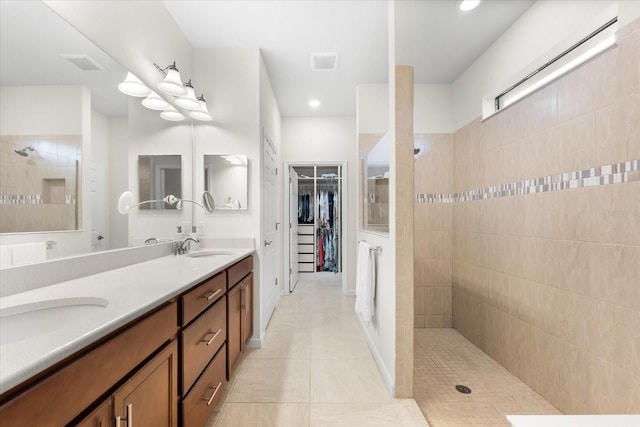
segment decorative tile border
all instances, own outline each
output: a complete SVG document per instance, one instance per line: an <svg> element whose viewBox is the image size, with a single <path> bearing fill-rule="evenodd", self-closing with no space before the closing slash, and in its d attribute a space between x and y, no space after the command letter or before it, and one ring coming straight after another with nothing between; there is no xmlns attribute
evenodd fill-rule
<svg viewBox="0 0 640 427"><path fill-rule="evenodd" d="M39 205L44 204L42 195L38 194L13 194L9 195L5 194L0 194L0 205ZM76 204L76 196L69 194L65 194L65 204Z"/></svg>
<svg viewBox="0 0 640 427"><path fill-rule="evenodd" d="M522 195L565 190L594 186L640 181L640 160L632 160L621 163L537 178L511 183L471 190L465 192L449 194L416 194L416 203L453 203Z"/></svg>

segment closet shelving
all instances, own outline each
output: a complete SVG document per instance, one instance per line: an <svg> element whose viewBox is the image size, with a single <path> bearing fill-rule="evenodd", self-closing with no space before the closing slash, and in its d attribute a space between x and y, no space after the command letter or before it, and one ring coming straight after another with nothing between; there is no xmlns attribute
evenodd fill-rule
<svg viewBox="0 0 640 427"><path fill-rule="evenodd" d="M341 203L340 196L342 189L341 166L323 166L315 165L294 167L298 175L298 201L299 207L298 214L298 269L299 273L328 272L337 273L341 271L341 255L339 249L341 242Z"/></svg>

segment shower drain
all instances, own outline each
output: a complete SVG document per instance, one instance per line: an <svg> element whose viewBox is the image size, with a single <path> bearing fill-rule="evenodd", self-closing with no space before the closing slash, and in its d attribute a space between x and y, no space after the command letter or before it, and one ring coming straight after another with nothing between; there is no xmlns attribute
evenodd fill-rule
<svg viewBox="0 0 640 427"><path fill-rule="evenodd" d="M462 385L456 385L455 388L458 392L465 394L469 394L471 393L471 389L469 387Z"/></svg>

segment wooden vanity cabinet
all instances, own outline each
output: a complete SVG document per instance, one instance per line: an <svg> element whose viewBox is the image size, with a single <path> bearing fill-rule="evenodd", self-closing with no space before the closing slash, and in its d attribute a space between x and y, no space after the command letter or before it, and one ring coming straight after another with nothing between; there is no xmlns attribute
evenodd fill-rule
<svg viewBox="0 0 640 427"><path fill-rule="evenodd" d="M76 427L107 427L112 425L114 420L113 411L113 406L111 397L104 401L94 410L90 414L77 423Z"/></svg>
<svg viewBox="0 0 640 427"><path fill-rule="evenodd" d="M252 334L253 320L253 274L251 271L253 266L252 257L248 257L231 267L230 267L228 276L227 311L227 356L228 360L227 367L227 378L230 379L236 366L241 354L245 350L246 343ZM235 283L228 282L234 278L238 281ZM232 275L232 268L234 271Z"/></svg>
<svg viewBox="0 0 640 427"><path fill-rule="evenodd" d="M177 331L177 310L176 303L170 303L126 327L115 334L80 352L75 358L22 392L3 402L0 408L0 423L2 427L45 426L64 426L79 418L81 413L91 407L106 393L128 377L131 379L145 368L149 362L140 369L138 367L167 343L174 340L168 347L176 354L174 339ZM81 421L82 425L94 426L108 413L108 403L101 401L97 409ZM177 414L177 376L169 384L173 389L174 399L170 410ZM112 417L106 426L114 425ZM177 375L175 365L172 374Z"/></svg>

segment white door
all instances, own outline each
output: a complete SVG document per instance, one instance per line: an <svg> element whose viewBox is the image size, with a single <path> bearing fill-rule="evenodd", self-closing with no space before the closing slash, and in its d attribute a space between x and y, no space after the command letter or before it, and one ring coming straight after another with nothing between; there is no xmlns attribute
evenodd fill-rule
<svg viewBox="0 0 640 427"><path fill-rule="evenodd" d="M263 144L263 213L262 217L264 234L263 232L261 270L262 272L261 289L264 293L264 306L262 311L262 325L267 325L276 306L277 306L280 294L277 278L277 208L277 160L275 148L265 134Z"/></svg>
<svg viewBox="0 0 640 427"><path fill-rule="evenodd" d="M290 208L289 217L289 283L289 291L293 292L298 280L298 210L299 206L298 199L298 176L295 170L291 166L289 169L289 204Z"/></svg>
<svg viewBox="0 0 640 427"><path fill-rule="evenodd" d="M90 183L91 205L91 240L92 252L107 250L107 241L105 237L106 225L106 204L105 177L104 164L92 161L90 167Z"/></svg>

